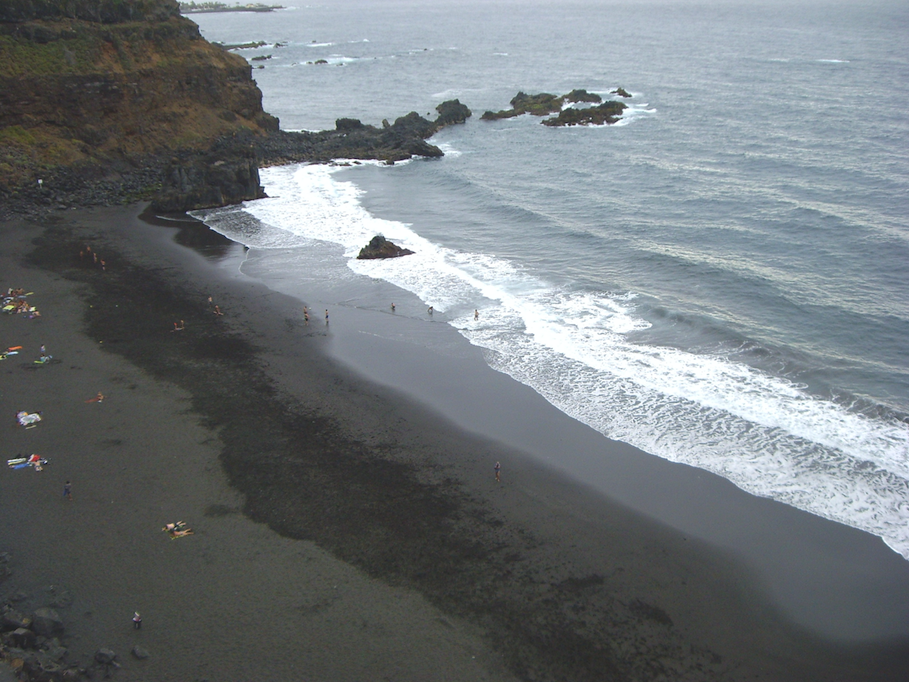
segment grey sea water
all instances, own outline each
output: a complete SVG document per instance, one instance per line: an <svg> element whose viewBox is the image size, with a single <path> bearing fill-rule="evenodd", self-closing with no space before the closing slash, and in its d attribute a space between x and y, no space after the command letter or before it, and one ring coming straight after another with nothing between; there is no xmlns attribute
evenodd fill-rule
<svg viewBox="0 0 909 682"><path fill-rule="evenodd" d="M534 388L558 408L603 433L665 458L714 471L742 488L878 535L909 559L909 120L909 60L903 43L909 31L909 7L896 2L848 3L550 2L481 3L422 0L357 1L294 6L278 12L192 15L207 39L229 43L266 40L267 46L240 52L253 63L266 108L288 129L325 129L342 116L377 125L412 110L433 116L438 103L457 97L475 112L466 125L445 129L433 140L447 156L388 167L365 165L347 169L298 166L264 170L262 178L271 199L204 214L209 225L254 248L248 267L267 281L270 272L305 301L308 281L322 274L388 283L400 301L399 314L422 315L427 305L483 351L491 366ZM581 87L609 98L619 85L632 94L624 120L615 126L552 129L530 116L495 122L479 121L482 111L506 108L517 91L563 93ZM417 252L417 256L386 263L362 263L352 257L377 232ZM365 295L349 305L387 307L388 299Z"/></svg>

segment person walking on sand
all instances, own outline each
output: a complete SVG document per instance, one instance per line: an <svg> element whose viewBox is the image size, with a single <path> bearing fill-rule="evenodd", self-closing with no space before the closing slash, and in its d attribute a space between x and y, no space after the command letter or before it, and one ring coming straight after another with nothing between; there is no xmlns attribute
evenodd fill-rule
<svg viewBox="0 0 909 682"><path fill-rule="evenodd" d="M494 468L495 478L496 482L500 482L500 475L501 465L499 461L497 461L494 466Z"/></svg>
<svg viewBox="0 0 909 682"><path fill-rule="evenodd" d="M393 301L391 304L391 311L394 313L396 309L395 303Z"/></svg>
<svg viewBox="0 0 909 682"><path fill-rule="evenodd" d="M141 629L142 619L139 613L135 612L132 620L134 629Z"/></svg>
<svg viewBox="0 0 909 682"><path fill-rule="evenodd" d="M325 324L328 325L329 323L329 312L327 308L325 311Z"/></svg>
<svg viewBox="0 0 909 682"><path fill-rule="evenodd" d="M72 501L73 499L71 489L71 483L68 479L64 485L63 492L63 496L65 500Z"/></svg>

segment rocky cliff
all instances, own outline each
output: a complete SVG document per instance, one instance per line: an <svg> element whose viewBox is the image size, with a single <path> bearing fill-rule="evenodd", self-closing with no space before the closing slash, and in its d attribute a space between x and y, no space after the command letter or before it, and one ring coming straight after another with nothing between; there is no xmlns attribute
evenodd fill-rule
<svg viewBox="0 0 909 682"><path fill-rule="evenodd" d="M40 178L42 193L53 193L57 186L72 191L79 183L130 182L130 199L156 192L164 165L209 152L216 140L237 136L254 137L278 129L278 120L262 111L261 93L253 80L247 61L202 39L195 24L181 16L176 0L4 0L0 5L0 193L35 193ZM237 157L238 173L227 172L235 192L240 181L247 183L240 198L252 198L259 194L257 165L249 160L249 144L244 144ZM222 155L220 168L234 161Z"/></svg>

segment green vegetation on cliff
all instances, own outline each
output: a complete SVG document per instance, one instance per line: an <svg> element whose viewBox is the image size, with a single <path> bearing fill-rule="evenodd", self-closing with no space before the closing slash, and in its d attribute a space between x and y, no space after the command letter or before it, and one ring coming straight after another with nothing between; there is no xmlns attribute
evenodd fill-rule
<svg viewBox="0 0 909 682"><path fill-rule="evenodd" d="M242 131L258 133L277 129L277 120L262 111L261 96L245 60L203 40L196 25L180 15L176 0L5 0L0 5L0 187L12 188L35 180L61 166L80 166L88 174L103 174L111 162L144 163L150 155L168 155L181 150L207 149L215 139Z"/></svg>

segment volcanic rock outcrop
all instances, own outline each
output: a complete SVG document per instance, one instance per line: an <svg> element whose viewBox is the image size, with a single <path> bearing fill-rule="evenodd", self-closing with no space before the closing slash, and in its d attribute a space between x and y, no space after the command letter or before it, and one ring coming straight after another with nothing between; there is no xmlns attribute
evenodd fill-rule
<svg viewBox="0 0 909 682"><path fill-rule="evenodd" d="M176 0L3 0L0 4L0 219L13 211L38 212L48 209L153 199L152 210L174 212L229 204L263 197L257 168L291 162L325 162L335 159L378 159L389 164L415 156L436 157L443 153L425 140L446 125L464 122L472 113L456 99L439 105L435 122L412 113L377 128L354 119L338 119L335 130L297 133L280 131L277 119L262 110L262 95L251 75L252 67L241 57L202 39L197 25L181 16Z"/></svg>
<svg viewBox="0 0 909 682"><path fill-rule="evenodd" d="M541 123L548 126L594 125L611 124L616 122L627 107L621 102L608 100L604 102L600 96L582 89L576 89L565 95L557 96L547 93L529 95L520 91L511 101L512 108L495 112L487 111L481 116L481 120L495 120L523 115L528 113L536 116L559 115L544 119ZM565 107L566 104L589 103L595 105L588 107ZM620 88L612 93L625 97L631 97Z"/></svg>
<svg viewBox="0 0 909 682"><path fill-rule="evenodd" d="M370 240L369 244L361 249L357 257L359 259L377 259L392 258L414 254L412 250L402 248L389 241L384 236L378 235Z"/></svg>
<svg viewBox="0 0 909 682"><path fill-rule="evenodd" d="M393 124L383 121L381 127L364 124L357 119L345 118L337 119L335 129L316 132L299 132L279 131L254 141L262 165L277 165L295 162L328 162L335 159L379 160L390 164L417 156L428 157L442 157L444 152L425 140L444 127L465 122L471 115L471 110L456 99L441 103L436 108L439 115L433 122L413 112L396 119Z"/></svg>

